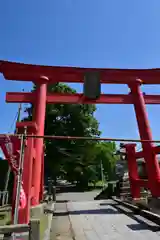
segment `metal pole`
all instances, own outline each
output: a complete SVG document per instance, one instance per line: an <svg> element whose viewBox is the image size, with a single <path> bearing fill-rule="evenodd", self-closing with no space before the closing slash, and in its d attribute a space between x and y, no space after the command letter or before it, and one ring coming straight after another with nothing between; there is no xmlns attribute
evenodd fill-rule
<svg viewBox="0 0 160 240"><path fill-rule="evenodd" d="M33 135L27 134L26 137L29 138L36 138L53 139L57 140L61 139L66 140L64 139L69 140L86 140L101 141L105 141L122 142L130 142L134 143L132 142L139 143L148 143L146 142L155 143L160 143L160 140L149 140L145 139L143 140L133 139L129 139L113 138L109 138L103 137L105 138L95 137L87 137L71 136L63 136L47 135ZM19 134L7 134L7 136L15 136L19 137L21 135ZM0 136L4 136L4 134L0 134Z"/></svg>
<svg viewBox="0 0 160 240"><path fill-rule="evenodd" d="M7 172L6 179L5 183L4 192L7 192L8 187L9 183L9 181L11 170L10 166L9 165ZM5 201L5 195L4 193L2 201L2 205L4 205Z"/></svg>
<svg viewBox="0 0 160 240"><path fill-rule="evenodd" d="M102 189L104 189L104 176L103 169L104 171L103 166L102 159L100 164L101 170L101 175L102 185Z"/></svg>
<svg viewBox="0 0 160 240"><path fill-rule="evenodd" d="M5 184L4 191L7 191L8 187L9 179L11 171L11 170L10 166L9 166L7 171Z"/></svg>
<svg viewBox="0 0 160 240"><path fill-rule="evenodd" d="M5 188L4 186L4 191L7 191L9 182L9 180L11 172L11 168L9 165L8 170L6 175ZM19 122L20 120L21 113L22 107L22 103L20 103L18 109L18 113L16 122ZM18 132L16 128L14 133L17 134ZM3 196L2 204L4 204L4 198Z"/></svg>
<svg viewBox="0 0 160 240"><path fill-rule="evenodd" d="M24 153L26 133L26 128L24 134L21 135L21 143L20 154L19 167L17 177L17 182L16 197L15 205L14 220L14 224L17 224L18 222L19 203L20 199L20 193L22 181L23 166L24 160Z"/></svg>

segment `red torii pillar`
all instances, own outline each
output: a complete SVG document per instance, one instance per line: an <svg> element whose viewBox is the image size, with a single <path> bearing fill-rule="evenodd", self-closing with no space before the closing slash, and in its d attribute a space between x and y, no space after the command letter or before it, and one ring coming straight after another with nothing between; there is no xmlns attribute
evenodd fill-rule
<svg viewBox="0 0 160 240"><path fill-rule="evenodd" d="M29 138L27 142L27 147L25 150L25 154L23 174L24 189L26 193L27 205L24 209L20 209L19 212L18 223L28 223L30 216L30 205L37 205L41 199L43 192L43 171L44 165L43 161L44 147L44 138ZM35 123L36 127L34 133L35 135L39 136L43 136L44 134L46 104L47 88L48 78L42 76L36 84L36 91L33 95L34 101L34 114L33 119L31 123L27 122L22 122L24 123L17 124L18 128L22 128L23 126L27 126ZM14 203L13 206L14 208Z"/></svg>
<svg viewBox="0 0 160 240"><path fill-rule="evenodd" d="M43 186L44 170L43 172L44 164L44 143L43 138L28 138L24 156L23 180L24 191L25 191L27 203L25 208L19 210L18 219L18 223L28 223L30 219L30 205L37 205L41 199L43 194ZM34 101L33 100L34 108L34 112L32 122L25 122L17 123L17 128L23 133L24 127L27 127L27 133L31 135L43 136L44 134L45 113L46 109L46 104L47 88L48 78L42 76L36 83L36 91L32 94ZM14 187L14 192L13 196L15 197L16 185ZM12 208L14 209L15 199L14 199Z"/></svg>
<svg viewBox="0 0 160 240"><path fill-rule="evenodd" d="M131 82L133 83L128 84L131 90L131 94L133 101L136 116L141 140L147 140L152 141L152 136L151 131L148 120L143 93L142 93L140 88L141 82L141 80L137 79L138 80ZM154 152L154 147L152 143L150 142L142 142L143 151L144 155L144 159L145 159L148 176L148 185L150 189L153 196L156 197L160 196L160 184L159 186L160 180L160 171L158 163L156 156Z"/></svg>
<svg viewBox="0 0 160 240"><path fill-rule="evenodd" d="M140 188L138 180L139 180L138 169L137 163L136 160L136 154L135 150L136 144L125 144L126 154L127 156L128 170L130 184L131 194L133 199L139 199L140 197Z"/></svg>
<svg viewBox="0 0 160 240"><path fill-rule="evenodd" d="M37 125L37 130L36 135L39 136L43 136L44 134L45 117L46 107L47 88L48 78L44 76L42 76L39 80L36 85L36 95L34 110L34 119ZM35 138L35 146L36 156L34 164L34 173L33 178L34 192L34 196L32 199L32 205L37 205L39 202L39 197L41 190L40 188L41 184L41 173L43 166L41 165L43 165L42 161L43 157L42 158L44 148L43 145L44 145L44 141L43 138Z"/></svg>
<svg viewBox="0 0 160 240"><path fill-rule="evenodd" d="M26 207L23 209L19 209L18 218L18 223L21 224L26 223L28 224L30 220L30 210L31 200L35 193L34 192L34 186L32 186L33 175L35 171L35 169L33 169L33 160L35 157L36 156L34 146L34 138L28 138L26 144L24 158L23 174L22 175L23 185L26 197ZM29 127L28 126L27 134L33 135L33 130ZM16 125L22 126L21 125L21 124L22 123ZM13 218L15 216L12 216L12 220ZM14 207L13 204L12 207ZM25 122L24 125L25 127Z"/></svg>

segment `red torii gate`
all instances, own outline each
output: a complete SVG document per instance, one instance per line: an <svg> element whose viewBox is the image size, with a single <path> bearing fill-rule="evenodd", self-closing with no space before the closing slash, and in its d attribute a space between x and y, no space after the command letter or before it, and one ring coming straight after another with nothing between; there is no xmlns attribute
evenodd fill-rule
<svg viewBox="0 0 160 240"><path fill-rule="evenodd" d="M147 140L152 141L152 136L146 112L145 104L160 104L160 95L145 95L141 92L140 85L143 84L160 84L160 69L138 70L131 70L125 69L121 70L117 69L99 69L87 68L65 67L56 67L32 65L10 62L4 61L0 61L0 71L6 80L27 81L32 81L37 87L36 92L30 93L6 93L6 101L11 103L15 102L28 103L34 104L34 116L32 122L17 123L17 128L21 129L27 126L28 133L39 136L44 136L44 127L46 103L84 103L125 104L134 104L135 111L141 140ZM25 223L29 221L29 208L30 204L35 205L39 204L42 195L43 179L42 169L43 163L43 138L29 138L27 141L27 146L25 150L25 156L23 176L24 186L24 190L27 196L27 207L19 211L19 223ZM52 83L61 82L68 82L83 83L85 74L88 72L96 72L99 71L101 83L110 84L127 84L131 91L128 95L120 94L101 94L100 98L96 100L89 100L82 94L61 94L57 93L51 94L47 94L47 85ZM158 164L156 157L155 148L151 142L142 142L143 152L142 154L146 162L146 166L148 175L148 186L150 189L153 196L156 197L160 196L160 189L159 185L160 181L160 173ZM128 157L134 161L129 161L130 180L134 179L131 183L133 187L137 184L142 185L142 183L138 182L135 165L136 156L130 153L134 153L133 144L128 147L127 145ZM133 198L139 196L139 195L136 191L132 191Z"/></svg>

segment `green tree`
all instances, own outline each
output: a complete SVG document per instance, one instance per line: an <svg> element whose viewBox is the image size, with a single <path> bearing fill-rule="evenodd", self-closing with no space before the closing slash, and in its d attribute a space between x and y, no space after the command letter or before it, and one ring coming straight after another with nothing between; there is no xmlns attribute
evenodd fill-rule
<svg viewBox="0 0 160 240"><path fill-rule="evenodd" d="M115 179L115 168L116 162L118 159L118 158L115 154L116 150L116 146L115 142L107 142L101 141L103 142L97 142L96 148L95 153L96 151L95 163L97 166L97 170L98 174L101 174L100 163L102 163L104 171L104 175L106 179L107 180L111 180ZM99 175L98 178L101 178Z"/></svg>
<svg viewBox="0 0 160 240"><path fill-rule="evenodd" d="M66 178L70 181L74 181L76 180L78 184L84 187L84 186L88 186L88 182L95 184L97 181L102 180L101 171L101 162L103 166L103 172L106 180L115 180L116 175L115 168L116 162L119 158L114 154L116 151L116 146L114 142L92 142L92 144L86 148L81 157L80 159L79 157L79 163L78 161L74 161L74 159L69 159L68 165L65 165L65 168L68 174Z"/></svg>
<svg viewBox="0 0 160 240"><path fill-rule="evenodd" d="M93 167L89 168L91 155L93 155L92 150L95 144L95 142L87 140L51 140L47 139L45 142L46 149L45 164L45 172L47 176L51 176L55 178L55 179L60 176L66 178L71 181L78 180L76 181L85 185L88 181L89 171L88 169L90 169L90 176L93 171ZM46 110L45 133L47 135L79 136L92 137L101 135L98 129L98 123L94 116L94 113L96 109L96 105L80 104L48 104ZM75 90L64 84L56 84L48 86L48 92L53 93L57 92L62 93L70 93L72 94L76 92ZM32 119L32 107L25 110L28 114L28 119ZM33 91L36 89L34 87Z"/></svg>

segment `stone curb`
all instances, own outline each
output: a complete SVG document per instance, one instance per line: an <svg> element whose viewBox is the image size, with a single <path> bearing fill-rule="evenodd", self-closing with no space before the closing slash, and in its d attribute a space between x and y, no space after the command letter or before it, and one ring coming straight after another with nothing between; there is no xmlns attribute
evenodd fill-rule
<svg viewBox="0 0 160 240"><path fill-rule="evenodd" d="M45 231L43 240L49 240L50 238L51 225L52 223L53 213L55 209L55 202L51 202L53 203L49 203L46 207L46 209L45 209L48 215L48 227Z"/></svg>

